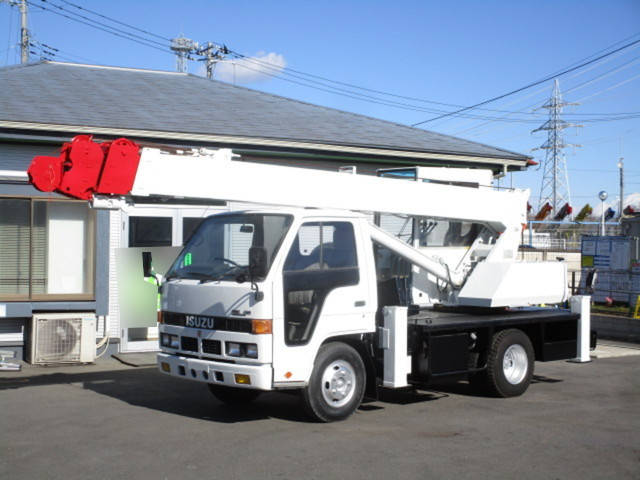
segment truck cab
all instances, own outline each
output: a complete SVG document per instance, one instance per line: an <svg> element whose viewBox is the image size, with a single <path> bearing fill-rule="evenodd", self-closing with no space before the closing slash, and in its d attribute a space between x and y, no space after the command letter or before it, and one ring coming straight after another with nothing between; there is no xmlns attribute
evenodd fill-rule
<svg viewBox="0 0 640 480"><path fill-rule="evenodd" d="M352 338L375 332L377 303L376 276L372 243L366 233L367 217L357 213L310 209L283 209L233 212L209 216L190 239L166 275L161 288L161 310L159 367L162 372L208 383L220 397L233 392L236 400L243 395L240 390L254 391L307 387L320 347L331 339ZM355 365L343 365L336 375L326 374L332 380L356 383ZM350 370L351 379L345 379L345 369ZM343 395L354 394L348 387Z"/></svg>

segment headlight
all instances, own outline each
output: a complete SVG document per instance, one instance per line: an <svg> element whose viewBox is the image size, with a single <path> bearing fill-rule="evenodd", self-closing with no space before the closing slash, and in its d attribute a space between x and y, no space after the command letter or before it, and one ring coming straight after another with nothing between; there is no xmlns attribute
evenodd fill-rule
<svg viewBox="0 0 640 480"><path fill-rule="evenodd" d="M232 356L238 357L241 356L241 344L232 342L226 342L226 345L227 355Z"/></svg>
<svg viewBox="0 0 640 480"><path fill-rule="evenodd" d="M249 358L258 358L258 355L257 344L245 344L245 356Z"/></svg>
<svg viewBox="0 0 640 480"><path fill-rule="evenodd" d="M161 333L160 339L161 345L161 346L166 347L177 349L179 348L179 337L176 335L169 334L165 333Z"/></svg>

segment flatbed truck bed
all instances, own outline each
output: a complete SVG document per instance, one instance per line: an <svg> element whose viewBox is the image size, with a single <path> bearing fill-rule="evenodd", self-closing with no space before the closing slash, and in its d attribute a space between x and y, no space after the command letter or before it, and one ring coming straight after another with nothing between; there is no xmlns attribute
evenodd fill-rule
<svg viewBox="0 0 640 480"><path fill-rule="evenodd" d="M453 309L422 309L417 313L408 316L408 323L415 326L421 326L432 332L456 330L466 330L470 328L491 327L498 327L508 325L522 325L538 323L542 320L546 322L575 321L579 320L579 314L573 313L569 310L531 307L531 308L492 310L486 309L469 310Z"/></svg>
<svg viewBox="0 0 640 480"><path fill-rule="evenodd" d="M408 383L415 386L423 386L431 383L436 379L448 376L457 377L469 376L470 380L484 375L488 367L497 336L523 332L530 340L536 362L575 359L577 355L576 347L580 315L562 308L531 308L514 309L422 309L415 313L407 314L407 353L411 358L411 372L408 378ZM591 339L591 346L595 347L595 333Z"/></svg>

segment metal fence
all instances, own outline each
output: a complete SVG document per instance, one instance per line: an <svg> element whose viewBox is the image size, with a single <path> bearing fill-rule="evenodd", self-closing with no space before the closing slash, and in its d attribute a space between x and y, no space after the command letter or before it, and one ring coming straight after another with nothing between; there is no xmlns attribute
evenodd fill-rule
<svg viewBox="0 0 640 480"><path fill-rule="evenodd" d="M568 286L572 294L590 294L596 303L612 303L635 305L640 291L640 238L625 236L630 240L631 248L629 267L624 269L612 267L583 266L581 251L583 236L599 237L602 232L602 225L598 222L580 222L530 221L523 232L519 255L519 260L532 261L552 261L560 259L566 262L569 275ZM618 237L625 235L623 226L616 222L605 223L605 236ZM594 270L597 276L592 289L585 285L586 274Z"/></svg>
<svg viewBox="0 0 640 480"><path fill-rule="evenodd" d="M529 221L522 235L521 248L525 248L545 250L551 250L560 252L573 251L580 251L581 245L581 237L587 235L601 235L601 224L598 222L569 222L547 221ZM605 235L610 236L617 236L623 234L622 226L617 222L609 222L605 224Z"/></svg>

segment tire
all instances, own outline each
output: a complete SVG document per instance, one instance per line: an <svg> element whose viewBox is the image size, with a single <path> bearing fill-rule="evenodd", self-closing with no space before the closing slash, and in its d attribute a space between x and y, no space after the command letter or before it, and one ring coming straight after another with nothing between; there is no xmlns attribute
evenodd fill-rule
<svg viewBox="0 0 640 480"><path fill-rule="evenodd" d="M528 388L534 372L534 351L529 337L519 329L508 329L496 333L493 337L488 354L485 385L489 393L495 396L504 398L522 395Z"/></svg>
<svg viewBox="0 0 640 480"><path fill-rule="evenodd" d="M364 395L366 378L365 367L361 357L355 349L348 345L340 342L334 342L323 345L320 349L315 362L308 386L303 390L302 395L305 407L310 416L319 422L329 422L343 420L353 414L360 404Z"/></svg>
<svg viewBox="0 0 640 480"><path fill-rule="evenodd" d="M210 391L218 400L228 405L240 405L249 403L255 400L261 393L259 390L224 386L212 384L207 384Z"/></svg>

